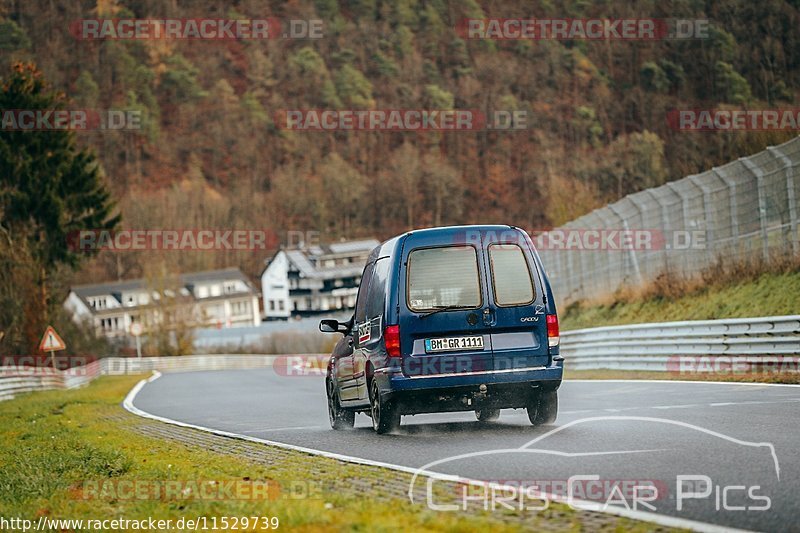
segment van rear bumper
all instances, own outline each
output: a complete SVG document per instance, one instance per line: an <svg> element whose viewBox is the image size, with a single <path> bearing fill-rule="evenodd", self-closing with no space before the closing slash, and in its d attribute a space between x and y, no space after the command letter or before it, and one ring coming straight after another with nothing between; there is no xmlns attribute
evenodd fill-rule
<svg viewBox="0 0 800 533"><path fill-rule="evenodd" d="M399 373L386 373L376 372L381 394L396 403L403 414L454 411L469 411L482 408L502 408L525 407L531 397L543 390L555 390L560 386L563 374L563 362L557 361L548 366L495 371L455 374L441 374L409 377ZM481 391L481 385L485 385L485 392Z"/></svg>

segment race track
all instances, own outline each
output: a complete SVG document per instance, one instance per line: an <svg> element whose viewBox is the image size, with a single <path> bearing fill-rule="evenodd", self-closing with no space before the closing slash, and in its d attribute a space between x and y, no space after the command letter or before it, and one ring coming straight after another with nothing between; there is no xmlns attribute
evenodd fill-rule
<svg viewBox="0 0 800 533"><path fill-rule="evenodd" d="M280 376L270 369L165 374L141 388L133 403L136 408L150 414L190 424L341 455L493 482L563 488L572 475L597 475L608 487L617 484L656 486L660 495L648 503L656 510L638 506L639 510L727 527L769 531L798 530L800 482L800 387L676 382L596 381L567 381L560 390L560 413L555 427L532 428L524 411L503 410L500 421L483 425L470 413L405 416L399 433L382 436L374 435L367 417L359 413L354 431L335 432L329 428L322 377ZM573 480L576 496L600 503L620 497L611 490L587 495L579 492L597 485ZM707 497L684 498L678 511L678 475L703 476L711 480L684 484L684 494L710 492ZM630 506L632 497L624 495L625 503Z"/></svg>

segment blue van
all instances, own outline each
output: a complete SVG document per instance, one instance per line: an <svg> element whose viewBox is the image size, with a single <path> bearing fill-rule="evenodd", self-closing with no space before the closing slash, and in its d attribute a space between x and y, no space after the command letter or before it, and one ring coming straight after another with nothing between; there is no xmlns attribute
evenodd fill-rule
<svg viewBox="0 0 800 533"><path fill-rule="evenodd" d="M559 354L559 329L553 295L539 257L528 234L513 226L451 226L411 231L384 242L370 253L362 276L353 317L349 321L321 320L320 331L343 333L328 363L326 381L330 423L334 429L352 428L357 411L370 415L376 433L388 433L399 426L401 415L438 412L474 411L479 421L496 420L503 408L525 408L533 425L554 423L558 407L557 391L562 381L563 359Z"/></svg>

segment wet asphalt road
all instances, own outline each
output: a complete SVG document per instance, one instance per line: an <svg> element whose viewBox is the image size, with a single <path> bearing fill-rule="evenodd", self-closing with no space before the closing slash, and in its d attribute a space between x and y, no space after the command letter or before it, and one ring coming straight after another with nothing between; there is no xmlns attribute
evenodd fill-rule
<svg viewBox="0 0 800 533"><path fill-rule="evenodd" d="M399 433L382 436L373 434L368 416L358 414L354 431L333 432L328 425L323 380L319 377L280 376L271 369L166 374L142 388L133 405L149 413L183 422L269 440L386 463L514 485L534 485L557 492L564 491L568 479L577 475L597 475L603 484L574 481L575 495L600 504L610 499L632 506L634 485L656 486L658 497L639 509L723 526L766 531L800 530L800 387L650 382L566 381L559 390L560 412L555 427L532 428L524 411L504 410L498 422L478 423L472 413L439 414L404 416ZM684 483L680 511L678 507L678 477L694 476L695 481ZM709 493L707 497L688 498L688 492ZM613 491L614 486L628 487L624 495ZM642 491L639 499L649 499L653 493ZM436 503L464 503L454 495L453 500Z"/></svg>

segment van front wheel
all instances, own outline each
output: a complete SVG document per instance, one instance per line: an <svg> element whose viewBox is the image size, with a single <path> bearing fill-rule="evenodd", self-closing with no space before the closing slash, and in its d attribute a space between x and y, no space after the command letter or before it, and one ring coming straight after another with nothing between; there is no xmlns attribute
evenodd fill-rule
<svg viewBox="0 0 800 533"><path fill-rule="evenodd" d="M557 391L551 391L541 392L531 399L527 408L528 417L531 423L535 425L548 425L554 423L557 417L558 409L558 400Z"/></svg>
<svg viewBox="0 0 800 533"><path fill-rule="evenodd" d="M331 426L334 430L339 430L350 429L354 427L355 413L354 411L342 409L339 402L338 394L334 385L328 380L327 394L329 419Z"/></svg>
<svg viewBox="0 0 800 533"><path fill-rule="evenodd" d="M386 401L382 400L379 392L377 381L373 379L370 386L370 398L371 414L373 429L379 434L386 434L399 428L401 415L391 401Z"/></svg>

